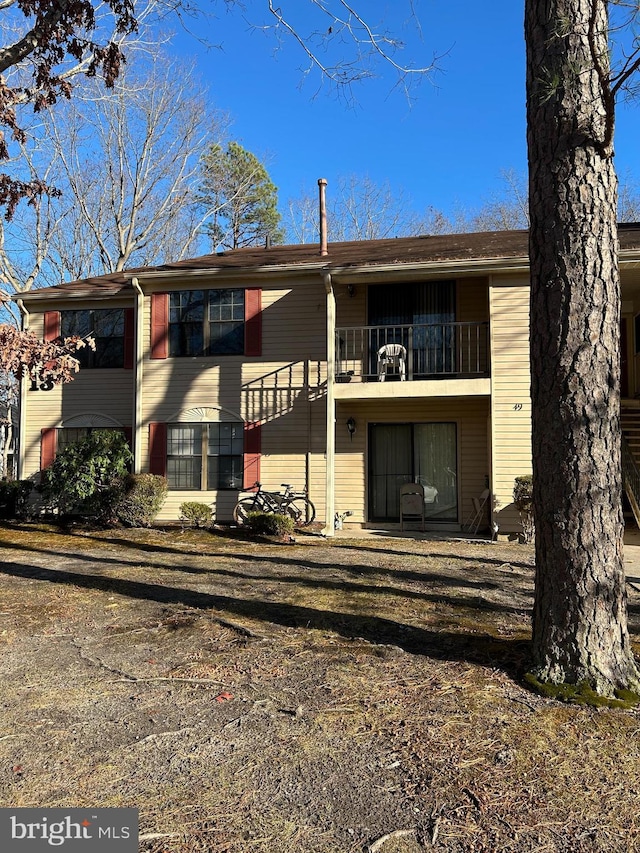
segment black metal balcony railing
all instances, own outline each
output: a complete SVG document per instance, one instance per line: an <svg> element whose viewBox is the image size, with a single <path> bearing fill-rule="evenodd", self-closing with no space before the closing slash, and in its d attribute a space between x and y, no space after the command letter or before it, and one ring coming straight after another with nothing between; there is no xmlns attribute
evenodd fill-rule
<svg viewBox="0 0 640 853"><path fill-rule="evenodd" d="M489 376L488 323L449 323L354 327L336 329L336 376L338 381L347 381L351 378L358 378L362 381L378 380L383 374L387 378L401 378L402 366L407 380L449 376L468 377ZM381 348L390 344L400 344L404 349L404 366L381 365Z"/></svg>

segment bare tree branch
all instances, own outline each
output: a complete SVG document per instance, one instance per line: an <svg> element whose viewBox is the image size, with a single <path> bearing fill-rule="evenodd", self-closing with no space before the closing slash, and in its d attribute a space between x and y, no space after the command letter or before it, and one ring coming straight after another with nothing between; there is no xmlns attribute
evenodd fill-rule
<svg viewBox="0 0 640 853"><path fill-rule="evenodd" d="M32 206L20 207L14 219L0 228L0 276L7 291L14 292L123 269L127 265L144 265L179 259L206 246L202 230L204 215L197 207L195 199L201 153L209 140L226 138L228 118L207 108L207 97L193 76L193 69L176 66L145 47L111 90L105 92L95 80L78 85L75 99L43 117L39 124L32 127L21 161L14 165L26 179L36 173L49 182L54 174L62 196L37 198Z"/></svg>
<svg viewBox="0 0 640 853"><path fill-rule="evenodd" d="M287 38L296 43L308 61L307 68L302 72L306 76L314 70L319 72L321 81L327 82L343 94L350 91L354 84L378 75L385 66L394 73L396 83L408 92L412 84L428 77L438 70L439 56L434 55L429 63L400 60L400 55L408 46L384 26L377 26L356 8L355 3L344 0L309 0L305 3L278 3L273 0L267 0L266 10L275 23L248 22L253 30L272 31L282 45ZM421 26L412 0L407 0L407 9L417 35L421 35ZM227 5L245 9L245 4L238 0L226 0ZM297 20L302 6L306 7L307 17L303 23ZM309 8L316 13L309 24Z"/></svg>

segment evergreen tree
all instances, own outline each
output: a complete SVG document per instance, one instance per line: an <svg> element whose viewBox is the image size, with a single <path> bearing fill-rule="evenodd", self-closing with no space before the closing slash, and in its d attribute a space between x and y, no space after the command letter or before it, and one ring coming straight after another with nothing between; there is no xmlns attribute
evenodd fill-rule
<svg viewBox="0 0 640 853"><path fill-rule="evenodd" d="M622 688L640 689L640 679L627 628L626 593L622 551L623 530L620 443L620 292L616 217L617 187L613 143L616 96L640 67L640 53L636 43L625 54L623 68L611 67L610 37L621 30L609 27L609 4L603 0L525 0L525 30L527 50L527 125L529 168L533 486L536 551L536 598L533 623L534 675L542 682L579 684L584 682L607 696Z"/></svg>
<svg viewBox="0 0 640 853"><path fill-rule="evenodd" d="M268 239L273 243L283 243L283 233L280 226L281 216L277 209L277 188L270 179L264 164L254 155L234 142L230 142L225 150L218 144L213 144L202 158L202 179L199 198L202 205L210 211L211 219L205 227L214 248L233 249L264 244Z"/></svg>

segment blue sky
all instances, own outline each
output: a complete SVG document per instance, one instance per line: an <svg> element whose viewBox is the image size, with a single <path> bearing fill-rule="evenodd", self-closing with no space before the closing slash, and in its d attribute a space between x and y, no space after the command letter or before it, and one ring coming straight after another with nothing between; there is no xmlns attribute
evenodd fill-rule
<svg viewBox="0 0 640 853"><path fill-rule="evenodd" d="M353 0L372 23L383 21L408 42L404 53L416 62L430 61L434 53L440 54L439 71L415 89L411 103L394 85L394 75L380 66L380 78L359 84L354 90L355 102L349 103L326 87L318 89L318 76L305 77L302 71L305 63L301 49L290 40L279 48L272 33L251 29L249 23L267 23L266 0L247 0L245 15L226 13L220 4L217 19L199 23L197 32L219 47L208 50L184 34L175 41L175 52L196 56L199 73L208 86L213 104L233 115L232 137L259 156L268 158L270 175L278 187L281 204L304 193L316 193L318 177L327 177L330 189L339 176L357 174L404 191L418 212L430 206L450 214L457 207L473 210L502 188L501 171L526 172L523 1L495 0L490 4L457 0L413 0L422 22L422 42L412 26L403 27L403 13L410 5L404 0ZM618 111L617 162L620 175L640 175L636 162L640 104L631 110L622 105ZM306 0L281 0L282 9L296 14L301 29L308 24L311 6Z"/></svg>

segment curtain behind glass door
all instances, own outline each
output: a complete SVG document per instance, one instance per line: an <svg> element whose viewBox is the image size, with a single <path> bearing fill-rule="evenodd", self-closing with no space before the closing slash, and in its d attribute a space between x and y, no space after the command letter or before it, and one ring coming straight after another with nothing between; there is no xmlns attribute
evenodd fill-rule
<svg viewBox="0 0 640 853"><path fill-rule="evenodd" d="M370 428L369 457L369 518L373 521L399 521L399 495L402 484L409 482L420 482L425 490L425 516L435 521L458 521L457 452L456 423L418 423L414 424L372 424Z"/></svg>
<svg viewBox="0 0 640 853"><path fill-rule="evenodd" d="M368 287L368 325L376 327L397 327L390 332L373 332L371 342L374 352L381 343L399 343L411 350L409 355L412 360L412 376L433 375L452 373L456 372L455 345L455 327L449 324L455 323L455 281L449 280L399 284L393 287L386 285L374 285ZM409 341L407 326L413 326L412 342ZM372 360L371 372L376 373Z"/></svg>
<svg viewBox="0 0 640 853"><path fill-rule="evenodd" d="M372 426L370 433L370 504L369 513L372 518L380 520L397 520L399 516L399 498L400 488L403 483L411 482L412 452L411 424L377 424Z"/></svg>
<svg viewBox="0 0 640 853"><path fill-rule="evenodd" d="M456 521L458 517L457 494L457 470L456 427L454 423L414 424L414 479L425 487L425 516L434 520Z"/></svg>

